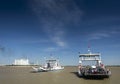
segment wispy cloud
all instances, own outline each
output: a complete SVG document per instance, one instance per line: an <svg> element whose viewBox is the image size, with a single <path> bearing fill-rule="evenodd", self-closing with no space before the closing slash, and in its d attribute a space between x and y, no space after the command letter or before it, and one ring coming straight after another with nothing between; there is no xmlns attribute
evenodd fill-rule
<svg viewBox="0 0 120 84"><path fill-rule="evenodd" d="M105 38L109 38L115 35L120 33L120 31L113 30L109 30L105 31L106 30L102 31L95 31L90 34L89 35L89 40L96 40Z"/></svg>
<svg viewBox="0 0 120 84"><path fill-rule="evenodd" d="M47 22L51 23L49 22L54 22L56 23L61 22L65 24L70 23L78 23L81 18L81 17L83 13L78 6L78 4L77 6L74 0L32 0L31 3L31 7L33 10L38 16L41 20L39 20L46 23Z"/></svg>
<svg viewBox="0 0 120 84"><path fill-rule="evenodd" d="M64 29L65 28L66 30L66 26L68 26L70 24L78 24L80 22L81 18L81 17L83 13L75 2L74 0L32 0L31 3L31 7L32 9L39 18L41 24L43 29L50 39L59 46L61 47L65 47L67 44L65 40L65 36L66 32Z"/></svg>
<svg viewBox="0 0 120 84"><path fill-rule="evenodd" d="M66 43L64 39L65 33L63 29L59 27L59 28L54 27L56 28L52 28L48 29L50 28L48 27L44 29L51 41L55 43L59 46L61 47L65 47L66 45Z"/></svg>
<svg viewBox="0 0 120 84"><path fill-rule="evenodd" d="M109 37L110 35L106 33L100 32L102 33L98 32L100 33L94 33L90 35L90 40L95 40L105 38Z"/></svg>

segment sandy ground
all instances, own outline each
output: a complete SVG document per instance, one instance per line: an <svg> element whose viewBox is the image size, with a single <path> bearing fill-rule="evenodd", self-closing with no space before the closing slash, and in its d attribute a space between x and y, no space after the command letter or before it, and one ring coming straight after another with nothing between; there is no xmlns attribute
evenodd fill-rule
<svg viewBox="0 0 120 84"><path fill-rule="evenodd" d="M109 67L112 72L112 74L110 78L100 79L87 79L81 78L77 76L77 67L65 67L65 69L64 70L56 71L46 72L42 72L36 73L32 72L32 68L30 67L24 67L20 66L22 67L15 66L17 67L13 66L0 66L0 84L120 84L120 67Z"/></svg>

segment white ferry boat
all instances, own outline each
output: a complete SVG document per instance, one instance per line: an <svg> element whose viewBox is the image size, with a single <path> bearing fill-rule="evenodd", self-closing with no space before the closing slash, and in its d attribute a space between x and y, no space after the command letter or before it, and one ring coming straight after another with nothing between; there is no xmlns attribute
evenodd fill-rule
<svg viewBox="0 0 120 84"><path fill-rule="evenodd" d="M65 68L61 66L59 62L59 60L53 59L49 59L48 61L47 59L45 65L41 66L43 67L32 67L34 71L39 72L44 72L48 71L61 70Z"/></svg>
<svg viewBox="0 0 120 84"><path fill-rule="evenodd" d="M111 75L111 71L105 67L101 60L101 54L99 53L91 53L89 49L88 51L90 52L87 54L79 54L79 62L78 71L78 75L81 77L94 77L103 78L107 78ZM86 60L88 64L89 61L94 61L95 64L93 65L83 65L83 61L85 64Z"/></svg>

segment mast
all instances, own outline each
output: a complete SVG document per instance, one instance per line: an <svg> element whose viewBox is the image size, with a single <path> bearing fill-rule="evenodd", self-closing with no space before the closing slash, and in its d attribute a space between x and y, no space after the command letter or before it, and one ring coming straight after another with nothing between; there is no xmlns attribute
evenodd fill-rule
<svg viewBox="0 0 120 84"><path fill-rule="evenodd" d="M88 46L88 53L91 54L90 43Z"/></svg>

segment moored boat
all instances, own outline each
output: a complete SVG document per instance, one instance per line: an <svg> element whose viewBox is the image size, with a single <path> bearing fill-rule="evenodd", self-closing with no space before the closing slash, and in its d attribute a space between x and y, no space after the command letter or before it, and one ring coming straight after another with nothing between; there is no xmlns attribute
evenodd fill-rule
<svg viewBox="0 0 120 84"><path fill-rule="evenodd" d="M89 49L88 51L90 52L87 54L80 54L79 57L79 62L78 71L78 75L81 77L94 77L103 78L107 78L111 75L111 71L105 67L101 60L101 54L99 53L91 53ZM95 64L93 65L83 65L83 61L85 64L86 60L87 62L90 61L94 61Z"/></svg>
<svg viewBox="0 0 120 84"><path fill-rule="evenodd" d="M46 61L45 65L44 65L40 67L32 67L34 71L39 72L44 72L48 71L61 70L65 68L61 66L59 62L59 60L53 59L48 59L50 60L46 60Z"/></svg>

